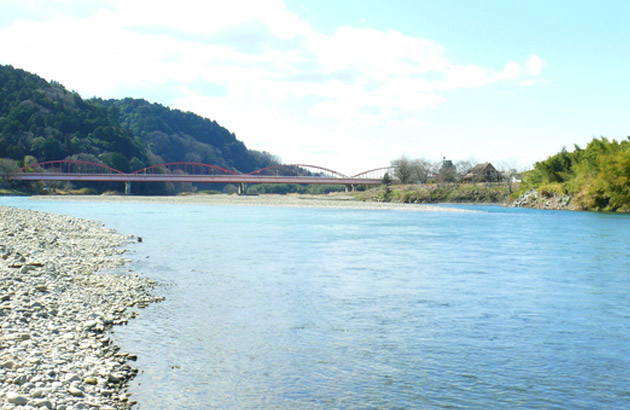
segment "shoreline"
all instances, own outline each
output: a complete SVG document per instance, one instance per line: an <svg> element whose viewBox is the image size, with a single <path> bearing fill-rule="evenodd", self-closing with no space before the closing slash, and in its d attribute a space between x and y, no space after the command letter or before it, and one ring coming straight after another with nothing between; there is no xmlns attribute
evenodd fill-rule
<svg viewBox="0 0 630 410"><path fill-rule="evenodd" d="M479 212L469 210L459 209L436 205L381 202L361 201L349 195L317 195L295 194L280 195L270 194L246 196L220 194L211 195L199 194L193 195L161 196L110 195L90 196L76 195L44 196L30 196L31 200L50 201L99 202L180 204L219 206L259 206L293 208L319 208L365 210L399 210L415 212Z"/></svg>
<svg viewBox="0 0 630 410"><path fill-rule="evenodd" d="M124 264L122 244L132 242L133 238L116 233L97 222L56 214L0 206L0 321L2 328L0 335L0 403L6 408L25 406L59 410L86 408L98 408L102 410L126 409L133 405L127 390L128 382L139 372L127 363L136 359L136 355L121 352L111 339L109 330L115 325L123 325L137 314L133 309L160 300L149 293L157 284L143 277L111 272Z"/></svg>

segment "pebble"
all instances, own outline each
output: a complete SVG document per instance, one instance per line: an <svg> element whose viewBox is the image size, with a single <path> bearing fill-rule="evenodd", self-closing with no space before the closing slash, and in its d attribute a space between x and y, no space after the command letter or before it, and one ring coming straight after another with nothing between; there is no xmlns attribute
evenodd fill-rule
<svg viewBox="0 0 630 410"><path fill-rule="evenodd" d="M128 353L121 355L120 349L109 337L113 326L126 323L136 315L139 308L160 300L149 293L157 284L137 275L105 273L123 265L121 244L138 242L132 238L119 235L98 223L65 216L0 206L0 409L49 409L53 410L102 409L128 409L134 403L128 400L127 383L139 372L126 363L138 357Z"/></svg>
<svg viewBox="0 0 630 410"><path fill-rule="evenodd" d="M115 384L120 383L121 379L125 376L123 376L120 374L115 374L113 373L108 375L108 382Z"/></svg>
<svg viewBox="0 0 630 410"><path fill-rule="evenodd" d="M36 401L32 404L37 408L41 408L46 407L46 408L51 410L53 409L53 405L51 401L49 400L40 400Z"/></svg>
<svg viewBox="0 0 630 410"><path fill-rule="evenodd" d="M13 360L8 360L4 362L0 365L0 367L2 367L4 369L12 369L17 366Z"/></svg>
<svg viewBox="0 0 630 410"><path fill-rule="evenodd" d="M10 403L18 405L25 405L28 403L28 399L25 397L14 392L11 392L7 394L7 401Z"/></svg>
<svg viewBox="0 0 630 410"><path fill-rule="evenodd" d="M30 396L34 398L40 398L44 396L43 390L39 389L35 389L30 392Z"/></svg>
<svg viewBox="0 0 630 410"><path fill-rule="evenodd" d="M72 396L77 397L82 397L84 396L84 392L80 389L75 386L70 386L68 389L68 391Z"/></svg>
<svg viewBox="0 0 630 410"><path fill-rule="evenodd" d="M36 284L35 289L41 292L47 292L48 289L46 285L37 285Z"/></svg>

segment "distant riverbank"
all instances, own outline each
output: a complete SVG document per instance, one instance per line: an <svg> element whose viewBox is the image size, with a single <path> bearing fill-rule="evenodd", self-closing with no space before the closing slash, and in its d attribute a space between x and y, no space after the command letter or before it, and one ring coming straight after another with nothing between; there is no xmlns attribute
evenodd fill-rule
<svg viewBox="0 0 630 410"><path fill-rule="evenodd" d="M366 201L394 203L417 204L455 203L498 204L506 204L512 191L518 189L517 184L511 187L506 183L434 183L432 184L416 184L383 186L375 187L363 192L358 192L353 195L359 199Z"/></svg>
<svg viewBox="0 0 630 410"><path fill-rule="evenodd" d="M107 202L169 203L181 204L248 206L292 207L311 208L358 209L373 210L390 210L448 212L470 212L464 210L432 205L427 205L395 203L389 203L359 200L350 195L333 194L329 195L266 195L246 196L218 194L214 195L197 194L193 195L163 196L137 196L115 195L85 196L32 196L33 200L60 201Z"/></svg>

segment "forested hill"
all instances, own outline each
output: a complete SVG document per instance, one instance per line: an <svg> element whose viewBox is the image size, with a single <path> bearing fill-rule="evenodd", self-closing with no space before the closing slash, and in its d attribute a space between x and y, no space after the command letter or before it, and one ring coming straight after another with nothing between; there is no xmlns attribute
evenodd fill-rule
<svg viewBox="0 0 630 410"><path fill-rule="evenodd" d="M140 99L127 98L122 100L107 100L93 99L92 102L104 106L118 114L120 123L147 147L150 161L156 163L183 161L207 163L245 172L249 172L275 163L275 159L268 153L250 150L229 131L215 122L190 112L184 112Z"/></svg>
<svg viewBox="0 0 630 410"><path fill-rule="evenodd" d="M12 67L0 65L0 166L5 169L29 163L63 159L80 159L102 163L126 172L136 170L145 166L174 161L191 161L208 163L243 172L247 172L274 163L274 158L270 154L249 150L226 129L214 122L191 113L186 113L142 100L131 99L117 100L84 99L55 81L49 82L36 75Z"/></svg>
<svg viewBox="0 0 630 410"><path fill-rule="evenodd" d="M146 154L142 144L120 125L115 115L106 107L84 101L78 94L70 92L61 85L55 82L49 83L40 77L12 67L0 65L0 158L16 160L20 166L27 156L36 157L25 160L31 162L35 160L43 161L70 158L90 159L127 171L131 165L138 166L146 163Z"/></svg>

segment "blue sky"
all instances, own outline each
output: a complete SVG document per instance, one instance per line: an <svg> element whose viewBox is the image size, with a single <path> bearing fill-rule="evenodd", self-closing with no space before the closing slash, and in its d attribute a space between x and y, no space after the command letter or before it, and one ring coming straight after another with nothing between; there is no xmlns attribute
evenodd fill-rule
<svg viewBox="0 0 630 410"><path fill-rule="evenodd" d="M0 0L0 61L58 81L85 97L119 98L134 97L197 113L226 127L251 148L269 151L285 162L320 165L350 174L385 165L402 154L412 158L490 161L499 166L524 168L574 144L585 145L592 137L626 138L630 133L630 78L630 2L624 1L358 1L241 0L225 1L181 0L177 2L138 0L103 0L90 2L71 0Z"/></svg>

